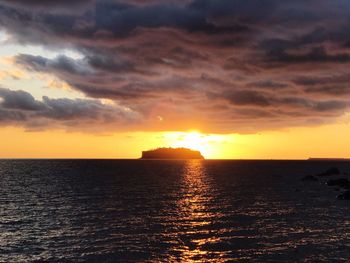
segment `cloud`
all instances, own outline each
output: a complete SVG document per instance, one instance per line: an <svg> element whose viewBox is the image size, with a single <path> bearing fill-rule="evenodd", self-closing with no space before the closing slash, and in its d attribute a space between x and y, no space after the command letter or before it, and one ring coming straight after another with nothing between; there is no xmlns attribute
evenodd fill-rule
<svg viewBox="0 0 350 263"><path fill-rule="evenodd" d="M316 47L305 53L299 54L290 54L284 51L278 51L270 52L269 56L271 60L276 62L291 63L346 63L350 62L350 54L346 53L328 54L324 47Z"/></svg>
<svg viewBox="0 0 350 263"><path fill-rule="evenodd" d="M113 105L103 104L101 101L88 99L52 99L48 97L43 97L41 102L37 100L30 94L22 90L12 90L0 88L0 123L7 125L11 124L29 127L37 126L41 128L62 127L73 129L75 125L80 128L88 130L97 130L98 125L104 125L101 130L105 129L108 130L110 125L129 125L138 118L138 115L127 109Z"/></svg>
<svg viewBox="0 0 350 263"><path fill-rule="evenodd" d="M225 98L227 98L232 104L239 105L254 105L263 107L271 105L268 99L265 95L255 91L234 91L236 92L232 92L224 93Z"/></svg>
<svg viewBox="0 0 350 263"><path fill-rule="evenodd" d="M92 69L85 61L81 60L75 60L67 57L63 55L56 58L56 59L52 60L39 56L35 56L22 54L17 56L16 61L17 63L22 65L32 70L37 71L53 71L73 74L80 75L87 75L92 73Z"/></svg>
<svg viewBox="0 0 350 263"><path fill-rule="evenodd" d="M15 59L17 65L29 71L51 74L92 100L79 101L66 99L52 100L49 95L38 102L27 93L2 91L1 117L11 113L18 124L23 122L27 125L29 117L66 125L73 120L86 127L87 123L106 122L114 116L119 116L115 122L115 131L125 126L120 124L124 120L128 123L130 111L139 117L133 120L133 129L154 130L201 128L211 132L243 132L297 125L311 125L335 120L350 108L349 69L350 57L348 32L349 28L350 3L344 0L292 1L262 0L236 0L124 1L110 0L76 1L73 9L70 1L18 1L3 1L0 5L0 26L18 43L40 45L58 52L67 48L76 50L82 57L74 58L64 55L51 58L29 54L20 54ZM102 99L112 100L115 106L101 104ZM156 121L162 116L162 122Z"/></svg>
<svg viewBox="0 0 350 263"><path fill-rule="evenodd" d="M22 9L31 11L33 7L37 11L47 12L54 13L76 13L82 10L86 11L94 2L94 0L76 0L72 1L66 0L55 1L39 0L2 0L4 6Z"/></svg>
<svg viewBox="0 0 350 263"><path fill-rule="evenodd" d="M24 91L17 91L17 92L6 89L4 89L0 88L0 96L2 99L1 105L3 109L18 110L35 111L40 110L44 108L43 104L35 100L33 96L32 96L28 93Z"/></svg>

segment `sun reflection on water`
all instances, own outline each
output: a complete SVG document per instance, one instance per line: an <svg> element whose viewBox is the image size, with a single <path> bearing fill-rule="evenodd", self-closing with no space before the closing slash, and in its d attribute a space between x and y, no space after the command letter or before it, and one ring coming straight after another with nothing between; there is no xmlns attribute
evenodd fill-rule
<svg viewBox="0 0 350 263"><path fill-rule="evenodd" d="M183 171L182 194L177 203L178 220L181 230L178 234L179 243L181 244L178 249L181 254L181 261L186 262L225 262L219 258L222 256L220 252L207 249L208 244L220 242L214 230L210 230L210 226L216 220L214 219L220 216L218 212L211 209L215 193L215 188L212 186L210 177L206 174L203 160L190 160L186 162Z"/></svg>

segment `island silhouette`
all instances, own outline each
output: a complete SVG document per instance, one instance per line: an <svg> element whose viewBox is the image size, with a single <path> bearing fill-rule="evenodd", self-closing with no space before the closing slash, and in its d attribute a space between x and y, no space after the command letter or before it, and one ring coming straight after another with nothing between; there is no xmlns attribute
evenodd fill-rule
<svg viewBox="0 0 350 263"><path fill-rule="evenodd" d="M159 148L151 150L146 151L142 151L142 155L141 159L204 159L204 158L200 152L200 151L193 150L186 148L168 148L162 147L164 148Z"/></svg>

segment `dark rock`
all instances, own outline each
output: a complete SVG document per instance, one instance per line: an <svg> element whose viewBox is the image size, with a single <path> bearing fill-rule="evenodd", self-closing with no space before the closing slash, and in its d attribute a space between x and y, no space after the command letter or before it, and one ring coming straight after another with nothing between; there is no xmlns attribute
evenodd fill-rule
<svg viewBox="0 0 350 263"><path fill-rule="evenodd" d="M204 159L204 158L200 152L201 151L197 151L185 148L158 148L156 149L147 151L143 151L141 159Z"/></svg>
<svg viewBox="0 0 350 263"><path fill-rule="evenodd" d="M333 180L334 179L327 181L326 185L327 184L329 186L336 186L344 188L350 188L350 181L348 179L344 178L339 178L341 179L337 179Z"/></svg>
<svg viewBox="0 0 350 263"><path fill-rule="evenodd" d="M314 182L319 180L314 176L312 175L308 175L306 176L305 176L300 180L305 181L309 181L309 182L313 181Z"/></svg>
<svg viewBox="0 0 350 263"><path fill-rule="evenodd" d="M340 175L341 173L339 169L335 167L332 167L330 168L324 172L317 175L318 176L327 176L336 175Z"/></svg>
<svg viewBox="0 0 350 263"><path fill-rule="evenodd" d="M342 194L337 196L337 199L340 200L350 200L350 190L347 191Z"/></svg>

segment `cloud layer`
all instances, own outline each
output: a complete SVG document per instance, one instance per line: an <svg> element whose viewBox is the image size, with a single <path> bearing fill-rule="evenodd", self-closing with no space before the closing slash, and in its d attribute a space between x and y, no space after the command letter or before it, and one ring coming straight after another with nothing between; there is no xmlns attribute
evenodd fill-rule
<svg viewBox="0 0 350 263"><path fill-rule="evenodd" d="M79 99L72 100L70 99L51 99L45 96L41 101L37 100L29 93L21 90L16 91L0 88L0 124L7 125L11 124L16 125L20 124L24 126L28 129L42 129L48 126L63 127L68 128L72 130L81 129L88 131L95 131L102 132L111 129L111 125L119 124L119 126L128 125L137 120L137 114L130 112L124 108L113 105L104 104L97 100Z"/></svg>
<svg viewBox="0 0 350 263"><path fill-rule="evenodd" d="M92 99L87 101L53 100L46 98L37 102L27 93L15 92L17 98L21 98L22 108L17 109L4 90L0 94L3 98L0 119L26 125L28 118L56 122L69 121L71 117L86 126L88 118L114 121L118 131L121 115L128 119L121 109L127 109L139 117L132 122L133 129L148 130L176 130L197 128L212 132L254 132L259 130L300 125L304 126L330 122L348 111L350 106L350 89L348 84L350 79L350 38L348 34L350 26L350 3L346 0L314 0L306 1L248 0L114 1L110 0L76 1L73 13L70 1L3 1L0 5L0 26L12 36L14 41L40 45L59 50L68 48L77 50L83 57L76 59L62 55L53 59L27 54L18 55L15 60L18 65L30 71L52 74ZM112 100L121 108L113 110L100 103L101 98ZM74 108L71 115L57 109L62 103Z"/></svg>

